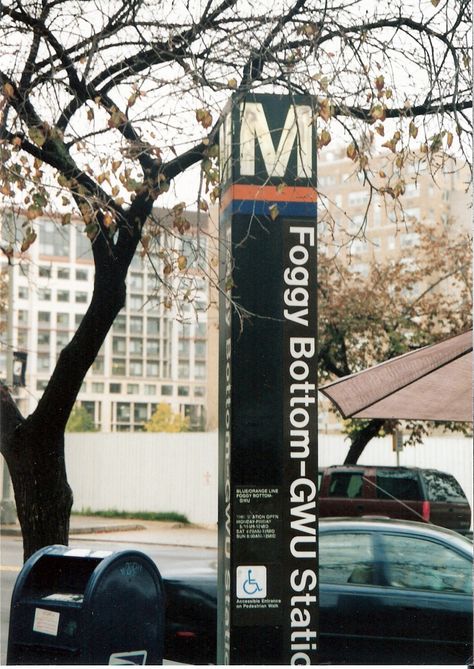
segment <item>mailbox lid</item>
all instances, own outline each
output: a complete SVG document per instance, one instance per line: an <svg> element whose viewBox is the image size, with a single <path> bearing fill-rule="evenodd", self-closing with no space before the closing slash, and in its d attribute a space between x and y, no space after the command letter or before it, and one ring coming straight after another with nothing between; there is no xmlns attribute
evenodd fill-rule
<svg viewBox="0 0 474 669"><path fill-rule="evenodd" d="M90 579L84 596L83 613L84 632L89 644L84 650L86 663L110 664L108 663L161 664L163 659L164 633L164 592L161 576L154 562L146 555L139 551L123 550L104 558L96 568Z"/></svg>

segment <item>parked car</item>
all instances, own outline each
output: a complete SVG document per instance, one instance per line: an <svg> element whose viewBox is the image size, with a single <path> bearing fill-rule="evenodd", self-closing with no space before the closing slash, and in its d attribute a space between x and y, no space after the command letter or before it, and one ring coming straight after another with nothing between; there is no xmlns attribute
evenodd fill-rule
<svg viewBox="0 0 474 669"><path fill-rule="evenodd" d="M336 517L377 515L430 523L465 533L469 531L471 523L471 511L469 503L459 483L453 475L433 469L424 469L418 468L357 465L351 466L330 466L320 471L319 506L319 517Z"/></svg>
<svg viewBox="0 0 474 669"><path fill-rule="evenodd" d="M322 520L319 527L320 579L320 662L332 664L466 664L472 653L472 544L458 533L426 524L407 521L351 518ZM216 663L217 575L215 569L199 572L181 572L164 578L167 603L165 649L166 659L195 664Z"/></svg>

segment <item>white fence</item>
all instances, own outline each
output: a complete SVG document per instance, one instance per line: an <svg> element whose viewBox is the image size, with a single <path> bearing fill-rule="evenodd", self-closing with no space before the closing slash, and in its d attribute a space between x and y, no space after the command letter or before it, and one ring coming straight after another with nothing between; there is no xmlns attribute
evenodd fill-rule
<svg viewBox="0 0 474 669"><path fill-rule="evenodd" d="M178 512L186 515L191 522L205 524L217 523L218 475L218 433L208 433L153 434L121 433L66 434L66 461L69 480L74 493L74 510L78 511L89 508L93 511L111 509L130 511ZM472 440L465 438L428 438L424 444L414 447L406 447L400 455L400 465L436 468L454 474L462 486L473 508ZM319 462L321 466L342 463L348 449L348 442L341 436L319 435ZM359 461L362 464L396 465L396 457L391 448L391 438L371 440Z"/></svg>
<svg viewBox="0 0 474 669"><path fill-rule="evenodd" d="M91 509L96 510L114 509L128 511L178 512L186 515L191 522L207 524L217 522L217 492L218 488L217 459L217 433L146 434L128 433L98 433L78 434L68 433L66 437L66 462L68 477L74 496L73 510Z"/></svg>

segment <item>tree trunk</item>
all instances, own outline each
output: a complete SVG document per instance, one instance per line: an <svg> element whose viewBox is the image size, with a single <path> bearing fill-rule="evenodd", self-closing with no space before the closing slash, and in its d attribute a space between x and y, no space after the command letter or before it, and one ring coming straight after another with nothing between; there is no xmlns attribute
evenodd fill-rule
<svg viewBox="0 0 474 669"><path fill-rule="evenodd" d="M20 413L6 387L2 385L0 397L1 420L0 433L1 449L8 466L14 490L18 517L22 530L25 560L38 549L51 544L68 544L69 522L73 499L72 492L67 481L64 446L64 433L67 421L86 373L94 361L116 316L124 305L126 292L125 278L139 238L139 233L133 238L127 231L124 235L128 245L121 254L115 255L107 243L98 240L94 248L96 271L93 295L88 309L73 338L61 353L49 382L34 412L26 420Z"/></svg>
<svg viewBox="0 0 474 669"><path fill-rule="evenodd" d="M381 419L373 419L355 435L351 439L351 445L345 459L344 464L352 465L357 463L366 446L372 438L376 437L381 429L385 424L385 420Z"/></svg>
<svg viewBox="0 0 474 669"><path fill-rule="evenodd" d="M14 447L18 454L9 465L14 490L17 512L23 535L24 558L25 560L41 547L54 544L68 545L70 513L73 499L72 492L67 481L64 454L64 436L60 434L49 434L39 433L29 428L27 420L24 425L14 436Z"/></svg>

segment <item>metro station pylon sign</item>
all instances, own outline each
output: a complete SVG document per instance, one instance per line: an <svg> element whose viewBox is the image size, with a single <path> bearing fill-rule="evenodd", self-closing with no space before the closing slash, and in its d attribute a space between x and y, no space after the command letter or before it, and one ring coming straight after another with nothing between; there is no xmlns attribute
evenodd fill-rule
<svg viewBox="0 0 474 669"><path fill-rule="evenodd" d="M298 96L250 95L242 102L231 101L219 135L222 184L220 215L220 262L219 447L220 467L219 500L218 659L218 664L313 664L317 662L318 634L317 438L316 263L316 145L313 99Z"/></svg>

